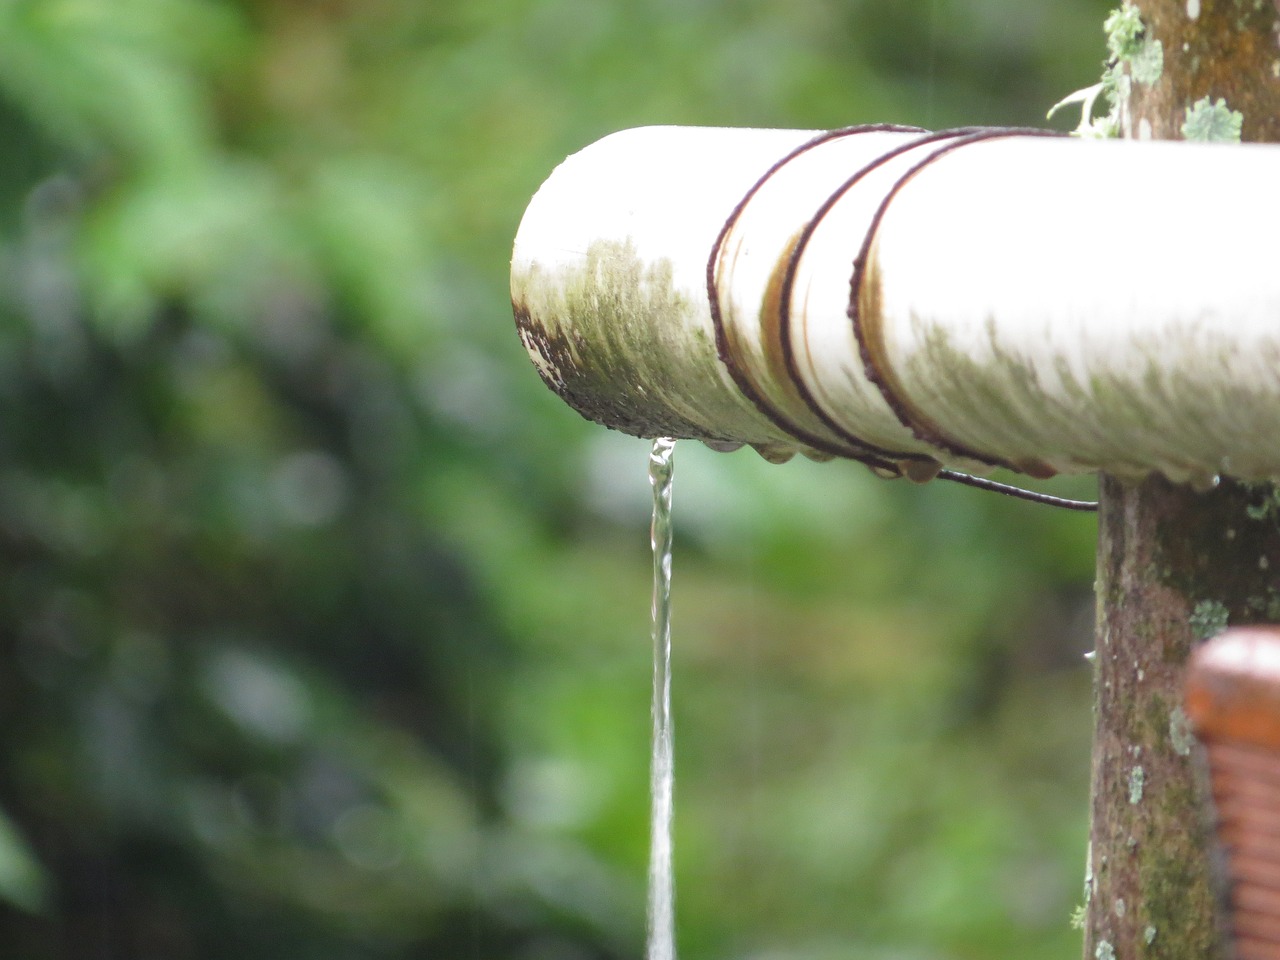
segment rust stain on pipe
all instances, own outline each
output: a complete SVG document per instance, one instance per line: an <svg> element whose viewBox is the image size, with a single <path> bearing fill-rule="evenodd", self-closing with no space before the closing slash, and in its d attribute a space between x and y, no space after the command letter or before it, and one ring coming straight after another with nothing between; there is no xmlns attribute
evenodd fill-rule
<svg viewBox="0 0 1280 960"><path fill-rule="evenodd" d="M791 151L770 166L748 190L730 213L711 247L706 273L707 295L718 355L734 382L742 392L764 415L773 418L778 413L765 403L754 383L738 360L742 347L724 321L720 293L721 275L726 272L724 261L726 245L744 211L753 198L775 174L796 158L828 141L851 135L887 128L879 125L851 127L820 133ZM732 272L732 264L727 272Z"/></svg>
<svg viewBox="0 0 1280 960"><path fill-rule="evenodd" d="M812 221L788 241L770 275L760 310L761 347L766 368L775 385L787 398L815 410L818 419L845 442L845 446L812 432L781 411L769 400L743 360L747 348L734 325L725 323L720 296L721 274L733 274L740 248L726 270L725 250L746 207L773 176L798 157L833 140L868 133L928 133L917 127L892 124L862 124L820 133L778 160L754 183L731 212L711 248L706 271L708 303L714 330L718 357L745 398L767 419L811 448L812 453L859 460L887 478L903 475L897 462L899 456L861 441L832 424L826 415L816 410L802 383L794 375L789 359L787 322L790 281L799 246L812 228ZM756 448L767 459L773 459L767 451Z"/></svg>
<svg viewBox="0 0 1280 960"><path fill-rule="evenodd" d="M710 301L712 315L716 326L719 357L741 391L765 417L789 434L813 449L832 457L859 458L860 452L838 444L809 430L784 413L768 396L768 387L752 375L752 366L745 358L752 345L744 341L736 324L725 323L719 301L718 284L720 269L714 269L711 275L715 294ZM759 313L760 329L759 346L767 375L775 389L790 399L797 396L788 376L779 341L779 298L784 270L798 237L792 237L787 243L767 282ZM735 249L734 262L729 265L729 273L734 269L741 247ZM717 262L724 256L724 244L717 248ZM732 228L722 238L732 236Z"/></svg>
<svg viewBox="0 0 1280 960"><path fill-rule="evenodd" d="M919 439L931 445L972 459L997 465L1006 465L948 440L920 409L910 402L888 359L884 344L883 325L882 279L876 256L876 248L873 240L856 262L851 283L850 320L854 325L867 377L880 391L883 397L900 421ZM908 470L908 477L921 481L931 478L918 467L914 474Z"/></svg>
<svg viewBox="0 0 1280 960"><path fill-rule="evenodd" d="M911 402L888 357L884 339L883 280L877 257L877 230L891 200L912 175L939 155L967 142L971 138L962 138L943 147L909 170L890 190L873 218L862 247L853 265L848 312L868 380L879 389L885 401L903 425L918 439L942 450L983 463L1017 469L1014 465L963 445L950 438L917 406Z"/></svg>
<svg viewBox="0 0 1280 960"><path fill-rule="evenodd" d="M785 358L783 342L783 294L789 292L786 282L788 267L802 235L798 232L788 240L769 276L760 312L761 343L770 376L790 399L803 404L803 399L794 386Z"/></svg>
<svg viewBox="0 0 1280 960"><path fill-rule="evenodd" d="M902 130L897 132L918 132L919 136L876 157L841 183L815 211L793 242L782 276L782 282L778 297L778 339L787 378L794 388L795 394L824 425L847 442L892 465L896 475L907 477L915 482L926 482L943 472L941 463L923 454L889 450L870 443L852 433L828 412L805 382L797 361L791 326L791 305L795 279L800 261L814 233L830 211L871 172L897 157L923 145L967 135L977 128L960 128L946 131Z"/></svg>
<svg viewBox="0 0 1280 960"><path fill-rule="evenodd" d="M906 390L889 359L884 337L883 279L876 255L879 227L895 196L921 171L945 155L971 144L1012 136L1061 136L1055 131L1013 128L979 128L954 137L907 170L888 191L872 219L860 251L853 264L848 313L857 340L868 379L879 388L885 400L903 425L922 441L950 453L993 466L1002 466L1042 480L1055 476L1057 471L1047 464L1035 459L1008 460L985 453L957 441L908 399Z"/></svg>

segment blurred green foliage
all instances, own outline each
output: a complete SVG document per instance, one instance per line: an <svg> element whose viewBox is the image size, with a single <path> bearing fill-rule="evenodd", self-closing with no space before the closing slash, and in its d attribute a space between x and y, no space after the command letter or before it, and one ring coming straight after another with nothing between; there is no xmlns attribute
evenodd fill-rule
<svg viewBox="0 0 1280 960"><path fill-rule="evenodd" d="M0 863L0 938L5 956L29 958L426 958L560 960L639 957L643 935L648 709L647 444L581 423L540 385L510 328L505 264L523 204L562 156L613 129L648 122L829 127L864 121L1037 124L1050 103L1096 76L1105 2L798 0L0 0ZM1092 572L1092 520L955 489L881 483L852 465L764 462L682 446L677 453L675 602L679 931L685 955L706 958L1051 958L1078 949L1068 919L1083 869L1089 715L1084 651Z"/></svg>

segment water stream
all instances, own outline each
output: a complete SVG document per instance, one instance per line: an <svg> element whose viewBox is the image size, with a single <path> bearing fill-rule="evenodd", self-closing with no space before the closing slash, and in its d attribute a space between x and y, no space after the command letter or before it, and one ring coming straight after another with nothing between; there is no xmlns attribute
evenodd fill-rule
<svg viewBox="0 0 1280 960"><path fill-rule="evenodd" d="M672 536L671 512L674 440L658 439L653 442L649 460L649 478L653 493L653 511L650 537L653 557L652 625L653 663L651 786L651 824L647 914L647 960L675 960L674 895L672 824L674 791L673 744L670 686L670 656L671 646L670 615Z"/></svg>

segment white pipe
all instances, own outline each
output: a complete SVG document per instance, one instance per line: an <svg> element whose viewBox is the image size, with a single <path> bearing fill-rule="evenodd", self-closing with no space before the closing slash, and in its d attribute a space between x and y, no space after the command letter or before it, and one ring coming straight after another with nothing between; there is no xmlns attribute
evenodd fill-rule
<svg viewBox="0 0 1280 960"><path fill-rule="evenodd" d="M852 456L923 479L944 465L975 471L1002 464L1035 475L1096 470L1204 482L1221 473L1245 479L1280 478L1280 444L1271 439L1280 411L1280 147L1079 140L1012 131L938 134L879 128L837 133L658 127L616 133L564 161L533 198L518 231L512 265L512 297L523 339L544 378L585 416L641 436L693 436L718 444L749 443L778 460L796 450L816 456Z"/></svg>

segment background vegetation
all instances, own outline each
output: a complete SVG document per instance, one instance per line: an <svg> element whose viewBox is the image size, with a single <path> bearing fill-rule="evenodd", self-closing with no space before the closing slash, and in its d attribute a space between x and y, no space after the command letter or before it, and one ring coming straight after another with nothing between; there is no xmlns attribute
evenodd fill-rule
<svg viewBox="0 0 1280 960"><path fill-rule="evenodd" d="M642 954L649 684L646 443L584 424L540 385L512 330L505 282L510 241L527 198L562 156L615 129L647 122L826 127L864 121L1039 124L1049 104L1098 76L1104 2L998 0L430 0L0 0L0 953L21 958L604 960ZM1085 838L1093 520L964 490L879 482L854 465L785 465L683 445L677 452L676 661L679 929L686 958L1062 958L1079 950L1068 916L1080 894Z"/></svg>

